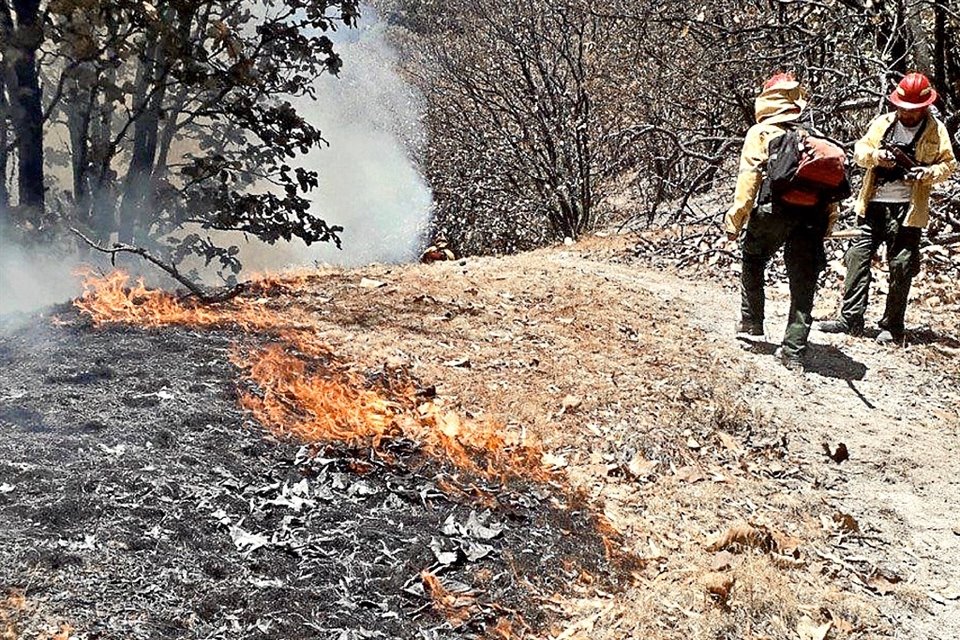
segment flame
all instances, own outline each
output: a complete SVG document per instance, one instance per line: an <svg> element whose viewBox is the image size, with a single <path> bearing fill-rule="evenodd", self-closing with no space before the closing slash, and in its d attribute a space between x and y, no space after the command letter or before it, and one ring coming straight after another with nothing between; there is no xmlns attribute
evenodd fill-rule
<svg viewBox="0 0 960 640"><path fill-rule="evenodd" d="M491 631L494 637L503 640L511 640L517 636L514 630L514 625L516 621L514 618L502 617L498 619L497 623Z"/></svg>
<svg viewBox="0 0 960 640"><path fill-rule="evenodd" d="M0 640L14 640L19 637L18 624L18 620L26 609L26 601L22 592L18 590L10 590L7 595L0 603Z"/></svg>
<svg viewBox="0 0 960 640"><path fill-rule="evenodd" d="M76 307L91 318L96 325L109 324L126 324L147 327L159 327L177 325L207 328L237 328L249 332L276 332L284 330L294 333L307 331L305 315L294 310L288 310L282 317L264 306L268 299L237 298L218 305L203 305L188 299L179 299L165 291L147 288L141 277L131 286L129 275L122 271L115 271L101 277L89 270L81 270L83 294L73 302ZM276 289L278 283L272 280L263 280L263 288L253 287L256 292Z"/></svg>
<svg viewBox="0 0 960 640"><path fill-rule="evenodd" d="M54 634L51 638L51 640L69 640L74 630L72 626L67 623L61 623L58 632Z"/></svg>
<svg viewBox="0 0 960 640"><path fill-rule="evenodd" d="M181 326L237 329L258 343L272 341L264 347L235 346L230 359L254 385L243 385L239 401L261 424L278 435L309 443L342 444L356 448L367 448L386 456L385 445L402 439L416 442L427 455L450 462L462 469L489 477L523 476L546 477L539 449L497 423L464 419L435 402L420 402L412 380L386 388L374 388L346 363L340 362L330 348L317 337L317 323L303 310L292 308L273 309L275 298L242 296L218 305L205 306L178 299L166 292L147 288L141 279L131 286L128 274L117 271L100 278L91 272L83 273L83 294L73 303L97 325L120 323L146 327ZM276 295L306 286L312 276L303 273L284 278L274 276L253 282L252 294Z"/></svg>
<svg viewBox="0 0 960 640"><path fill-rule="evenodd" d="M264 426L278 434L311 443L340 443L357 448L369 448L383 454L387 443L403 440L415 441L426 455L452 462L457 467L488 477L519 475L533 476L544 473L539 463L539 452L516 437L510 437L497 423L468 421L432 402L419 403L413 384L390 390L368 388L360 376L335 360L326 347L299 336L295 344L275 344L250 352L235 349L231 359L256 384L257 392L242 391L240 402Z"/></svg>

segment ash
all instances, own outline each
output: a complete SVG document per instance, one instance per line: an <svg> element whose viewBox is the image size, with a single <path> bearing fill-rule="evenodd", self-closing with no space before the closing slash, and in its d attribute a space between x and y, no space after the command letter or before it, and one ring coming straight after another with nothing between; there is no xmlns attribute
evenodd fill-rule
<svg viewBox="0 0 960 640"><path fill-rule="evenodd" d="M225 332L178 329L93 328L68 310L60 310L64 323L3 332L0 340L0 595L16 590L30 606L12 619L16 631L29 638L58 621L69 622L78 638L416 638L431 639L489 637L495 628L530 633L550 622L538 598L566 590L585 572L607 583L616 579L592 515L561 489L543 484L491 485L419 459L412 443L398 443L392 462L360 452L306 447L276 440L244 415L236 404L237 373L227 356L238 336ZM445 610L426 571L437 577L448 597Z"/></svg>

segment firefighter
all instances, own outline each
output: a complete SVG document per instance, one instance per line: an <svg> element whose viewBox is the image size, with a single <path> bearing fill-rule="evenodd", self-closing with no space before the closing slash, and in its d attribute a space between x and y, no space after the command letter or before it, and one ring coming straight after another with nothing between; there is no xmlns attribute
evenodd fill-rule
<svg viewBox="0 0 960 640"><path fill-rule="evenodd" d="M791 305L784 336L777 356L788 369L801 370L812 319L812 309L818 274L826 265L824 238L836 216L836 205L817 205L800 209L770 202L757 202L758 194L769 193L769 186L762 190L770 142L785 133L787 127L799 120L807 104L802 90L792 73L778 73L767 80L755 102L756 123L747 131L740 160L734 203L725 216L724 226L729 240L736 240L742 233L741 318L738 328L738 337L748 339L764 336L764 275L767 264L780 247L785 246L784 256L790 289Z"/></svg>
<svg viewBox="0 0 960 640"><path fill-rule="evenodd" d="M438 236L432 244L424 250L420 257L420 261L425 264L429 264L438 261L456 260L456 256L453 251L449 248L448 243L443 236Z"/></svg>
<svg viewBox="0 0 960 640"><path fill-rule="evenodd" d="M844 257L846 272L843 301L839 318L822 323L817 327L824 332L862 334L871 278L871 262L881 244L885 244L889 266L889 291L877 341L881 343L901 342L904 335L904 318L912 279L920 271L920 243L922 231L928 224L931 185L946 180L957 165L946 126L930 111L938 95L924 74L912 73L905 76L888 98L896 109L873 120L864 136L855 146L854 159L866 172L856 205L860 235L852 241Z"/></svg>

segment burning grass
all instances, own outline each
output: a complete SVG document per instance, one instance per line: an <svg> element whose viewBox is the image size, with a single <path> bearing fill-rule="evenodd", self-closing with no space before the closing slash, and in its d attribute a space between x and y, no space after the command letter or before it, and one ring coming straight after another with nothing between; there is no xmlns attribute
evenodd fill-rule
<svg viewBox="0 0 960 640"><path fill-rule="evenodd" d="M38 614L17 622L19 637L36 639L61 618L76 624L78 637L237 637L268 640L309 636L413 638L423 629L438 640L455 640L494 633L491 628L543 628L547 615L537 608L537 595L565 589L567 562L605 580L612 573L589 511L565 504L563 490L530 482L486 480L420 454L409 441L385 439L382 454L340 446L302 446L293 438L265 439L263 430L246 428L248 414L237 405L236 370L228 356L244 338L233 331L172 328L157 331L111 326L92 332L88 322L68 312L54 325L0 339L0 365L13 388L28 390L25 396L0 393L0 586L21 588ZM424 569L437 576L451 592L466 583L475 599L462 626L454 631L420 577ZM360 384L376 389L397 387L399 375L383 382L382 374L356 378ZM72 375L102 366L110 375Z"/></svg>
<svg viewBox="0 0 960 640"><path fill-rule="evenodd" d="M420 575L425 590L433 603L434 608L450 622L455 628L459 628L474 615L476 596L469 588L464 585L453 589L446 587L440 577L429 571L425 570Z"/></svg>
<svg viewBox="0 0 960 640"><path fill-rule="evenodd" d="M23 615L26 608L26 600L23 595L19 590L11 590L0 603L0 640L15 640L20 637L19 633L20 619Z"/></svg>
<svg viewBox="0 0 960 640"><path fill-rule="evenodd" d="M527 429L550 451L551 464L593 505L605 503L605 518L591 518L590 530L608 538L608 554L627 549L645 561L634 576L637 585L613 594L579 579L572 567L565 575L569 591L551 601L571 617L571 625L554 627L553 636L666 638L793 638L805 617L834 624L837 638L886 637L894 631L869 594L861 594L864 568L851 558L873 553L835 527L832 504L840 504L834 481L825 489L820 480L839 474L795 443L808 435L782 414L756 410L750 397L763 380L797 403L805 385L768 366L761 353L746 355L727 338L727 318L717 315L716 289L703 286L692 303L672 283L610 263L607 244L577 246L590 255L600 253L601 262L567 249L436 267L366 267L363 272L320 271L306 278L264 280L250 293L216 309L200 310L202 326L242 330L230 357L247 378L241 386L241 404L268 428L297 441L340 443L377 452L382 460L405 448L408 441L440 460L495 477L518 470L541 474L540 449L518 434ZM739 544L716 552L710 542L742 522L798 541L799 555L782 553L782 546ZM431 586L417 567L417 581L437 612L455 620L468 606L458 595ZM432 480L445 495L477 498L456 473ZM838 387L825 378L847 372L848 361L837 356L822 369L814 389ZM113 306L138 321L145 299L159 292L141 291ZM395 359L401 362L370 374L352 363ZM409 373L437 382L436 397L424 392ZM362 278L376 278L378 287L363 287ZM193 315L189 302L172 300Z"/></svg>
<svg viewBox="0 0 960 640"><path fill-rule="evenodd" d="M99 325L117 323L146 327L180 326L239 329L248 338L234 349L231 359L249 378L239 401L262 425L278 435L316 444L341 444L354 449L369 449L386 456L389 443L412 440L423 453L477 475L506 478L510 475L544 480L549 476L540 463L541 452L536 444L528 443L496 422L467 419L419 396L415 382L401 371L395 371L391 385L372 385L348 365L338 360L330 348L317 337L315 324L299 309L268 307L266 298L237 298L223 305L203 306L180 300L165 292L147 288L141 279L131 286L129 275L117 271L101 278L89 272L84 274L84 294L75 301L76 307ZM274 277L254 284L253 291L277 292L302 284L295 274L289 281ZM250 347L249 342L275 341L262 347Z"/></svg>

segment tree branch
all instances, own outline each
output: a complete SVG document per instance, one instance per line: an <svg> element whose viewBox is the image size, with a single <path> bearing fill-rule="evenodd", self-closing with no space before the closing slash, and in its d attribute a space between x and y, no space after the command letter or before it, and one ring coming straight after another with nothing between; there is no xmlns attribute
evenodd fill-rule
<svg viewBox="0 0 960 640"><path fill-rule="evenodd" d="M102 247L74 227L70 227L70 231L76 235L85 243L93 249L111 256L111 264L115 266L115 258L118 253L131 253L137 255L160 268L189 290L190 294L194 296L204 304L211 304L222 303L235 297L247 289L247 283L241 283L212 293L208 292L185 276L173 265L158 258L143 248L115 242L111 248Z"/></svg>

